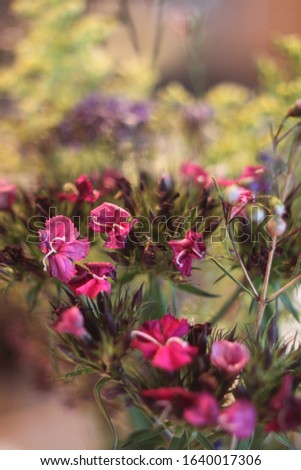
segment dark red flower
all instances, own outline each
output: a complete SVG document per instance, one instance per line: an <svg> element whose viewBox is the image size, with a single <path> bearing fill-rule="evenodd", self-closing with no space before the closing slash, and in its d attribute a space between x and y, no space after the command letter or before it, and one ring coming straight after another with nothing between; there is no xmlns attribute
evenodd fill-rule
<svg viewBox="0 0 301 470"><path fill-rule="evenodd" d="M172 249L174 254L173 262L178 269L182 275L187 276L187 277L191 275L192 263L194 259L203 259L205 255L206 249L206 245L202 241L202 234L189 230L186 235L184 239L178 240L172 240L168 242Z"/></svg>
<svg viewBox="0 0 301 470"><path fill-rule="evenodd" d="M109 277L116 281L116 269L111 263L105 262L99 262L97 263L85 263L85 266L87 266L88 270L79 265L76 266L76 272L74 277L70 280L69 285L76 295L86 295L91 298L95 298L100 292L111 293L111 285L108 280L108 276Z"/></svg>
<svg viewBox="0 0 301 470"><path fill-rule="evenodd" d="M58 197L62 200L68 200L74 203L82 202L85 201L90 203L94 203L100 196L100 192L93 189L92 184L87 175L82 175L77 178L75 182L75 186L67 183L65 186L66 192L61 193ZM72 191L68 191L69 188Z"/></svg>
<svg viewBox="0 0 301 470"><path fill-rule="evenodd" d="M144 390L141 394L150 407L163 409L168 417L171 413L180 419L184 419L188 423L197 427L202 427L215 424L217 420L219 408L216 398L212 395L206 392L193 392L178 386L179 387L165 387L157 389Z"/></svg>
<svg viewBox="0 0 301 470"><path fill-rule="evenodd" d="M12 184L4 180L0 180L0 210L5 211L9 211L12 207L16 194L16 187Z"/></svg>
<svg viewBox="0 0 301 470"><path fill-rule="evenodd" d="M277 392L272 397L269 403L269 407L274 417L267 423L265 428L266 432L285 432L293 430L301 426L301 398L294 396L293 377L287 373L283 378L281 385Z"/></svg>

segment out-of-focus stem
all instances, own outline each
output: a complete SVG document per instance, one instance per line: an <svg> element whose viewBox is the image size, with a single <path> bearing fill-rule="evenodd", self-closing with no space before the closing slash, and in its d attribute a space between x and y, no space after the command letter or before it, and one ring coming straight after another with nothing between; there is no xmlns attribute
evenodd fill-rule
<svg viewBox="0 0 301 470"><path fill-rule="evenodd" d="M300 274L295 278L293 279L284 286L278 290L268 298L266 302L269 303L273 301L289 288L292 286L297 282L301 280L301 274Z"/></svg>
<svg viewBox="0 0 301 470"><path fill-rule="evenodd" d="M270 251L269 252L266 269L262 288L259 301L258 302L258 306L256 320L256 332L258 336L260 328L267 303L267 292L271 271L274 256L276 248L277 237L273 237L271 241Z"/></svg>

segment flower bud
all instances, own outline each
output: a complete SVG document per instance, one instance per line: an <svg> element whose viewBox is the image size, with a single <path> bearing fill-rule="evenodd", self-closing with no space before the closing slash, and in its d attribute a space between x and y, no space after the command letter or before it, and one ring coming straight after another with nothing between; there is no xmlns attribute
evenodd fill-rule
<svg viewBox="0 0 301 470"><path fill-rule="evenodd" d="M255 223L260 224L264 219L266 215L266 213L264 209L262 207L258 206L253 206L253 205L249 208L247 208L247 214L249 211L250 219Z"/></svg>
<svg viewBox="0 0 301 470"><path fill-rule="evenodd" d="M296 101L293 107L290 108L287 113L287 117L301 117L301 99L300 99Z"/></svg>
<svg viewBox="0 0 301 470"><path fill-rule="evenodd" d="M232 205L236 204L239 201L241 192L239 186L235 185L230 185L232 186L228 186L224 191L224 197L225 201Z"/></svg>
<svg viewBox="0 0 301 470"><path fill-rule="evenodd" d="M279 216L275 216L269 221L267 225L267 229L271 237L276 237L280 236L285 232L287 225L285 221Z"/></svg>

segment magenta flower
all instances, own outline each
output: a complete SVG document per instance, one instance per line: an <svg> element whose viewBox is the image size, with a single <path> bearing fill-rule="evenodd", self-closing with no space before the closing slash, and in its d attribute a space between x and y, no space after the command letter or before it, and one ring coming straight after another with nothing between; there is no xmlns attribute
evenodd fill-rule
<svg viewBox="0 0 301 470"><path fill-rule="evenodd" d="M154 366L171 372L177 370L186 365L191 363L198 352L198 348L191 346L185 341L180 338L189 331L190 327L186 319L178 320L169 313L159 320L150 320L144 323L139 330L132 331L132 341L131 346L140 350L147 359L151 359Z"/></svg>
<svg viewBox="0 0 301 470"><path fill-rule="evenodd" d="M249 351L245 346L241 344L236 342L232 342L224 340L216 341L212 345L210 358L211 364L224 371L230 376L234 376L241 372L248 362L250 357Z"/></svg>
<svg viewBox="0 0 301 470"><path fill-rule="evenodd" d="M8 211L11 210L16 194L16 187L12 184L11 184L4 180L0 180L0 210L4 211Z"/></svg>
<svg viewBox="0 0 301 470"><path fill-rule="evenodd" d="M108 248L116 249L125 247L126 238L134 225L137 221L136 219L131 219L130 213L116 205L111 203L104 203L91 211L91 216L90 225L94 232L109 234L104 246Z"/></svg>
<svg viewBox="0 0 301 470"><path fill-rule="evenodd" d="M71 184L64 185L66 190L71 189L71 191L65 192L60 194L59 197L62 200L68 200L74 203L82 202L85 201L90 203L94 203L100 196L100 192L93 189L91 181L88 179L87 175L82 175L77 178L75 182L75 186Z"/></svg>
<svg viewBox="0 0 301 470"><path fill-rule="evenodd" d="M188 182L192 181L193 183L197 185L201 185L205 187L207 187L211 185L212 181L208 173L199 165L190 161L186 161L181 165L180 172L184 179L188 181Z"/></svg>
<svg viewBox="0 0 301 470"><path fill-rule="evenodd" d="M254 431L256 423L256 410L253 404L249 400L245 399L238 399L238 400L220 413L218 417L218 422L223 429L236 437L240 439L246 439L251 436Z"/></svg>
<svg viewBox="0 0 301 470"><path fill-rule="evenodd" d="M189 230L186 235L184 239L180 240L172 240L168 242L172 249L174 254L173 263L177 267L181 274L188 277L191 273L193 259L203 259L205 255L206 249L206 245L202 241L202 234Z"/></svg>
<svg viewBox="0 0 301 470"><path fill-rule="evenodd" d="M191 406L186 408L183 415L185 420L190 424L197 427L201 427L209 425L214 425L217 420L219 411L219 407L216 398L212 394L205 392L197 393Z"/></svg>
<svg viewBox="0 0 301 470"><path fill-rule="evenodd" d="M69 285L76 295L85 295L91 298L95 298L100 292L111 293L111 285L107 278L109 277L116 281L116 269L111 263L105 262L97 262L95 263L85 263L85 266L87 266L88 270L78 265L76 267L76 273L74 277L70 280Z"/></svg>
<svg viewBox="0 0 301 470"><path fill-rule="evenodd" d="M61 334L69 334L82 339L90 336L84 326L84 318L81 312L77 306L73 306L64 310L56 321L52 325L53 330Z"/></svg>
<svg viewBox="0 0 301 470"><path fill-rule="evenodd" d="M46 221L46 230L39 230L40 240L40 249L45 255L43 259L44 268L45 272L47 269L46 260L48 259L50 274L65 283L68 283L75 274L76 270L73 264L73 261L77 261L86 257L89 251L90 245L87 239L77 240L79 233L70 219L64 216L56 216Z"/></svg>

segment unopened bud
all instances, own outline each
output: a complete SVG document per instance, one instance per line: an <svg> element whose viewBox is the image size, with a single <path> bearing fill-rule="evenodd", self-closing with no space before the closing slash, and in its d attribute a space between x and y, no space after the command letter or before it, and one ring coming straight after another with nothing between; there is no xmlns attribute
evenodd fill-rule
<svg viewBox="0 0 301 470"><path fill-rule="evenodd" d="M267 225L267 229L269 233L272 237L276 237L280 236L285 232L287 225L285 221L279 216L275 216L269 221Z"/></svg>
<svg viewBox="0 0 301 470"><path fill-rule="evenodd" d="M278 216L283 216L285 214L286 210L284 204L280 203L274 206L274 213Z"/></svg>
<svg viewBox="0 0 301 470"><path fill-rule="evenodd" d="M301 99L300 99L296 101L294 106L289 109L287 113L287 117L301 117Z"/></svg>
<svg viewBox="0 0 301 470"><path fill-rule="evenodd" d="M232 186L228 186L224 191L224 197L225 201L232 205L236 204L239 201L240 197L240 191L241 193L239 186L235 185L230 185Z"/></svg>
<svg viewBox="0 0 301 470"><path fill-rule="evenodd" d="M263 221L266 215L266 213L264 209L262 207L258 206L254 206L252 205L249 211L251 220L256 223L259 224Z"/></svg>

